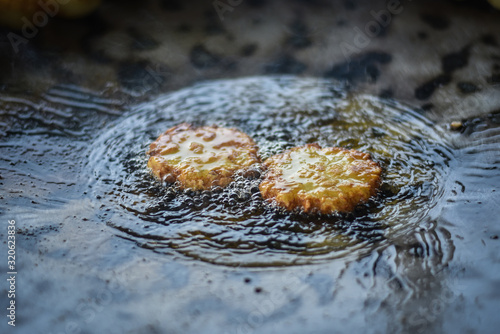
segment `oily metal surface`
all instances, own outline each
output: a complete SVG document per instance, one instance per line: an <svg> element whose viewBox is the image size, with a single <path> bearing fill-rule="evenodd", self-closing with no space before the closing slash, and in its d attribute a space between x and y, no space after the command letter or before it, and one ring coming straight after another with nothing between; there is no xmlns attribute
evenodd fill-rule
<svg viewBox="0 0 500 334"><path fill-rule="evenodd" d="M440 212L447 175L454 159L444 131L410 110L393 102L366 96L351 96L337 83L327 80L286 77L257 77L245 79L210 82L185 89L142 105L129 115L112 124L94 140L88 151L89 163L83 173L96 178L96 182L90 182L93 192L100 197L108 210L114 213L113 219L103 217L109 225L115 227L144 247L160 252L177 252L193 258L223 265L246 267L286 266L319 262L359 252L370 252L386 239L390 239L432 219L431 211ZM145 166L147 146L160 132L182 122L239 128L255 140L261 157L265 159L286 149L314 142L326 147L340 146L368 152L384 168L383 182L379 195L350 215L322 215L290 214L265 202L258 191L259 177L251 179L240 177L228 188L220 191L184 192L172 186L163 186L156 182Z"/></svg>

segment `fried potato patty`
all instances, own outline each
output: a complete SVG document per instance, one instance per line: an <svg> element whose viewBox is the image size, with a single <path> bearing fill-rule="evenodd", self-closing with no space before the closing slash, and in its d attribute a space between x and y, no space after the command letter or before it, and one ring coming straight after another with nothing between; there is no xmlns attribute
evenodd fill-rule
<svg viewBox="0 0 500 334"><path fill-rule="evenodd" d="M359 204L366 201L375 194L380 183L382 170L378 163L374 162L367 153L335 147L331 148L322 148L317 144L309 144L304 146L293 148L280 154L275 155L267 159L264 163L267 171L259 187L262 195L266 199L290 210L298 208L306 212L319 212L325 214L336 212L350 212Z"/></svg>
<svg viewBox="0 0 500 334"><path fill-rule="evenodd" d="M251 166L260 163L257 153L257 147L254 141L244 133L236 129L211 126L194 127L186 122L171 128L161 135L150 145L148 166L156 177L163 181L172 183L178 181L182 189L207 190L215 186L225 187L233 180L235 173L245 174Z"/></svg>

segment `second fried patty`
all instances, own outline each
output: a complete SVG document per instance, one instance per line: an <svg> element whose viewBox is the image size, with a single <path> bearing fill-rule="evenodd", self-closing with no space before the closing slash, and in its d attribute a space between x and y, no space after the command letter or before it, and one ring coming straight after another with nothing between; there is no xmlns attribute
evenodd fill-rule
<svg viewBox="0 0 500 334"><path fill-rule="evenodd" d="M375 194L380 183L382 170L378 163L374 162L367 153L337 147L327 148L322 148L317 144L309 144L300 147L296 147L267 159L264 163L267 171L259 187L262 195L266 199L288 210L299 209L305 212L319 212L325 214L336 212L350 212L359 204L365 202Z"/></svg>

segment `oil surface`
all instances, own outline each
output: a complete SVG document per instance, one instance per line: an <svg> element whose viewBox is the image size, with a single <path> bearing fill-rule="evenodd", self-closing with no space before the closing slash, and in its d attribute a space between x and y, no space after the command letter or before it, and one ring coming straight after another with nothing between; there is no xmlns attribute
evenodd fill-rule
<svg viewBox="0 0 500 334"><path fill-rule="evenodd" d="M156 252L177 253L204 261L231 266L275 266L307 264L334 258L366 253L383 246L390 240L428 223L439 213L449 168L454 159L444 131L411 109L389 100L383 100L369 96L351 96L337 84L327 80L283 78L252 78L204 83L168 95L138 107L132 112L113 123L93 141L86 154L89 158L86 168L94 194L104 201L101 218L120 231L120 235ZM383 167L383 180L379 194L350 214L310 215L280 210L263 200L258 189L260 178L239 178L227 188L214 191L195 192L183 191L171 185L160 184L147 170L146 148L165 130L182 122L239 128L255 140L263 159L292 147L316 142L325 147L339 146L369 153Z"/></svg>
<svg viewBox="0 0 500 334"><path fill-rule="evenodd" d="M390 100L348 94L342 85L321 79L255 77L246 79L209 82L162 96L146 104L129 104L72 86L59 86L42 95L0 92L0 130L6 135L0 139L0 213L5 221L15 219L18 225L19 274L20 330L27 333L65 331L74 319L84 332L143 333L166 328L172 332L252 332L290 332L290 322L298 333L310 332L312 325L319 332L331 333L333 326L340 331L363 332L370 323L371 332L426 333L460 332L465 328L494 332L497 327L499 255L500 116L498 112L467 118L442 117L431 123L418 112ZM369 153L382 165L384 182L379 195L350 215L311 216L285 212L268 205L257 192L258 178L239 180L223 191L192 193L159 184L146 168L148 145L169 127L183 121L234 126L250 134L257 141L263 158L307 142L356 148ZM101 310L88 322L88 310ZM452 120L462 124L453 130L448 126ZM256 328L244 327L262 320Z"/></svg>

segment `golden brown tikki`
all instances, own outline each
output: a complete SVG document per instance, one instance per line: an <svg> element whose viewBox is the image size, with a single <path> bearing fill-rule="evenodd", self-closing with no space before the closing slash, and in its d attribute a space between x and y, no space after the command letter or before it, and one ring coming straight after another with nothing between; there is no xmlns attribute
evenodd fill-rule
<svg viewBox="0 0 500 334"><path fill-rule="evenodd" d="M207 190L215 186L223 187L229 184L237 173L245 174L251 167L260 162L257 153L257 147L254 141L244 133L236 129L213 126L207 126L195 127L186 123L171 128L161 135L150 145L148 166L156 177L163 181L172 183L177 181L182 189Z"/></svg>
<svg viewBox="0 0 500 334"><path fill-rule="evenodd" d="M309 144L304 146L293 148L283 153L272 156L263 163L267 171L259 188L263 197L289 210L298 208L306 212L319 212L325 214L336 212L350 212L359 204L365 202L375 194L380 183L382 170L378 163L374 162L367 153L335 147L331 148L322 148L317 144Z"/></svg>

